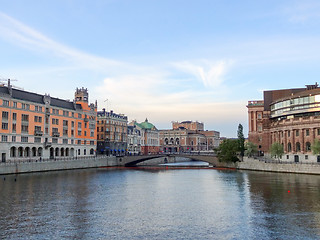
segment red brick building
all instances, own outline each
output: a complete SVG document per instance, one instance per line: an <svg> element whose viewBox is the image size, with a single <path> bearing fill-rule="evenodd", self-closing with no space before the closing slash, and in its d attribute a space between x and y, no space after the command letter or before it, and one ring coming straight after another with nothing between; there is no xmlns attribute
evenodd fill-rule
<svg viewBox="0 0 320 240"><path fill-rule="evenodd" d="M278 90L264 91L264 99L257 101L249 101L247 106L248 110L249 131L248 140L254 143L258 146L260 152L265 153L269 152L270 147L274 142L278 142L283 145L285 155L283 160L299 162L307 161L305 162L320 161L320 158L311 154L311 147L315 139L320 139L320 89L316 83L315 85L308 85L304 88Z"/></svg>

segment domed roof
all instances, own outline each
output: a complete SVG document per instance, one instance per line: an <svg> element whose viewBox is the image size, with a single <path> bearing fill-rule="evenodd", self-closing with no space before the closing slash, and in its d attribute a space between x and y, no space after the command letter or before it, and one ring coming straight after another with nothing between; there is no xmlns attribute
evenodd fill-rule
<svg viewBox="0 0 320 240"><path fill-rule="evenodd" d="M145 121L139 124L138 124L141 128L151 130L157 130L157 129L152 123L148 122L148 119L145 120Z"/></svg>

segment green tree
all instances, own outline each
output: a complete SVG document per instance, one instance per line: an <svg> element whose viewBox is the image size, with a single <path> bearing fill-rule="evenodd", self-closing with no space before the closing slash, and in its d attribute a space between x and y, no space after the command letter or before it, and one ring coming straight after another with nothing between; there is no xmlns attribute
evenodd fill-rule
<svg viewBox="0 0 320 240"><path fill-rule="evenodd" d="M271 157L277 158L279 161L280 159L284 153L284 150L282 144L278 143L279 142L275 142L271 145L270 149Z"/></svg>
<svg viewBox="0 0 320 240"><path fill-rule="evenodd" d="M258 148L256 144L255 146L255 144L251 142L247 142L245 145L245 155L249 157L251 157L258 152Z"/></svg>
<svg viewBox="0 0 320 240"><path fill-rule="evenodd" d="M238 140L240 155L242 157L244 156L245 148L245 140L243 132L243 127L240 123L238 126L237 137L238 135Z"/></svg>
<svg viewBox="0 0 320 240"><path fill-rule="evenodd" d="M317 139L315 139L314 142L311 147L312 153L315 155L319 155L320 153L320 141Z"/></svg>
<svg viewBox="0 0 320 240"><path fill-rule="evenodd" d="M237 139L226 139L220 144L217 150L218 156L220 162L235 162L239 161L237 154L239 150L239 143Z"/></svg>

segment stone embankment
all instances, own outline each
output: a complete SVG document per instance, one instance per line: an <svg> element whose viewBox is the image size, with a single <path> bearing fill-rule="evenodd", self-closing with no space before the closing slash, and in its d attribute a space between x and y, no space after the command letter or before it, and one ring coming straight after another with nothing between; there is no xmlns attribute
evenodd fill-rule
<svg viewBox="0 0 320 240"><path fill-rule="evenodd" d="M261 161L257 159L249 158L245 157L242 162L238 162L234 164L227 164L226 167L230 167L243 170L248 170L263 171L274 172L293 173L314 174L320 175L320 164L316 163L283 163L269 162Z"/></svg>
<svg viewBox="0 0 320 240"><path fill-rule="evenodd" d="M48 171L65 170L78 169L93 168L113 166L117 166L121 165L116 157L110 156L103 156L101 157L92 157L72 159L67 158L63 159L38 160L29 160L18 162L12 162L0 163L0 174L13 174L22 173L41 172Z"/></svg>

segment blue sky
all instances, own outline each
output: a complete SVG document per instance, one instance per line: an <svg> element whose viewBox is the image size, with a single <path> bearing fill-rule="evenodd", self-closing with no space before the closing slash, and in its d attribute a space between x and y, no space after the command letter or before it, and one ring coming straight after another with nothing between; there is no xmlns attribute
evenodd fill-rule
<svg viewBox="0 0 320 240"><path fill-rule="evenodd" d="M0 79L10 78L17 79L13 84L31 91L65 99L73 99L75 87L88 87L91 103L98 99L98 107L125 114L132 120L143 121L146 117L160 129L171 129L171 121L195 120L205 122L205 129L221 131L221 136L236 137L238 123L243 124L245 135L247 134L247 100L261 100L263 90L287 88L299 88L319 81L320 45L320 1L292 1L280 0L257 1L175 0L109 0L99 1L65 0L46 1L20 0L10 1L0 0Z"/></svg>

